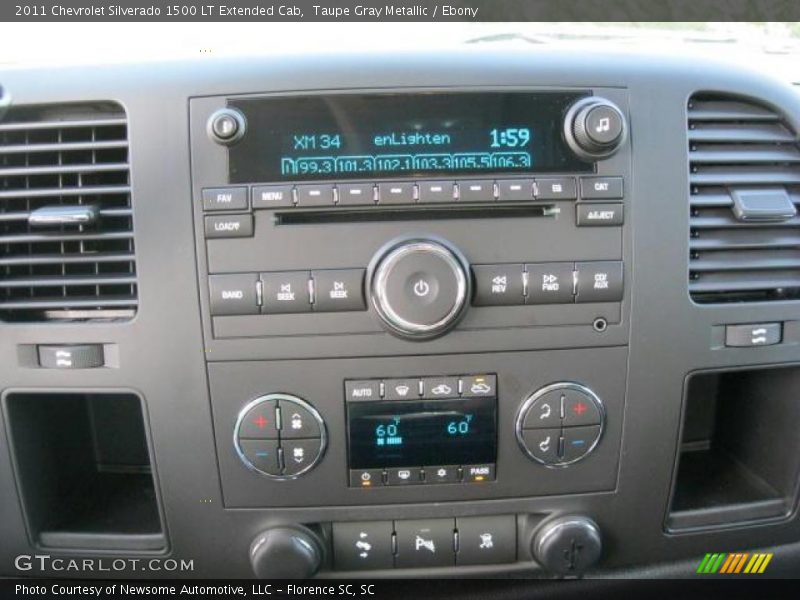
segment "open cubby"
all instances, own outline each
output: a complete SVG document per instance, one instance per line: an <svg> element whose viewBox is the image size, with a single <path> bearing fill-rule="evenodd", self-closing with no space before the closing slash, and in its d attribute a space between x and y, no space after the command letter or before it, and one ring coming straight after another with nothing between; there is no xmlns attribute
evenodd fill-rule
<svg viewBox="0 0 800 600"><path fill-rule="evenodd" d="M141 399L132 393L15 393L6 394L5 406L21 497L30 532L38 545L48 548L157 551L166 546L155 489Z"/></svg>
<svg viewBox="0 0 800 600"><path fill-rule="evenodd" d="M680 449L667 527L670 531L709 527L720 527L740 523L783 518L791 512L796 494L800 464L800 367L779 367L694 373L687 378Z"/></svg>

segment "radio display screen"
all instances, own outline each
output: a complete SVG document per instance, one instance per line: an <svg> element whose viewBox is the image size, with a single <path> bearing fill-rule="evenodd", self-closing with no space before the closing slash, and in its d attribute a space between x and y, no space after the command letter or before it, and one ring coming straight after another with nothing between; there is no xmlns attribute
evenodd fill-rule
<svg viewBox="0 0 800 600"><path fill-rule="evenodd" d="M354 469L441 465L464 465L496 462L496 398L474 398L470 399L396 401L360 401L348 402L349 466Z"/></svg>
<svg viewBox="0 0 800 600"><path fill-rule="evenodd" d="M564 141L562 131L564 115L570 105L586 93L520 92L440 93L409 94L325 95L230 100L229 105L245 114L247 128L243 138L229 149L229 175L231 183L360 179L422 176L473 175L502 173L519 174L542 172L586 172L592 170L592 165L577 158Z"/></svg>

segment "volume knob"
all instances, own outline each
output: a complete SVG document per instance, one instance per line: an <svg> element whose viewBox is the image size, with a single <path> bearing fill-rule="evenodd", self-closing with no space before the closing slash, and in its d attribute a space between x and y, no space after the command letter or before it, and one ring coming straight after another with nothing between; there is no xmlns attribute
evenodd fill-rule
<svg viewBox="0 0 800 600"><path fill-rule="evenodd" d="M468 266L464 258L453 249L440 242L427 239L413 239L394 242L377 255L370 274L370 293L372 303L387 330L399 336L414 339L426 339L442 334L454 326L463 314L470 296L471 285Z"/></svg>
<svg viewBox="0 0 800 600"><path fill-rule="evenodd" d="M582 158L588 160L595 160L609 157L615 153L626 139L627 129L624 115L616 105L606 99L594 97L590 97L579 100L571 107L566 116L564 127L564 135L571 149Z"/></svg>

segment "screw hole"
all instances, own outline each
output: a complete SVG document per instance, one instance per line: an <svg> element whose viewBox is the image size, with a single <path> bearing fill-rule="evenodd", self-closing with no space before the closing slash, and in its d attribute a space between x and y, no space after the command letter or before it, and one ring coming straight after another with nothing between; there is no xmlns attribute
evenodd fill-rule
<svg viewBox="0 0 800 600"><path fill-rule="evenodd" d="M608 322L603 318L601 317L594 320L593 325L593 329L598 332L602 333L606 330L608 326Z"/></svg>

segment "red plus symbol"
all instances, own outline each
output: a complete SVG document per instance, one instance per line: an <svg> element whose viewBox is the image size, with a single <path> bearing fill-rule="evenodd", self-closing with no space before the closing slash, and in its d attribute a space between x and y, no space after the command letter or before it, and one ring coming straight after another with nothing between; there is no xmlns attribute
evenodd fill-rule
<svg viewBox="0 0 800 600"><path fill-rule="evenodd" d="M259 415L258 418L253 420L253 423L261 429L262 429L266 426L268 422L263 416L264 415Z"/></svg>
<svg viewBox="0 0 800 600"><path fill-rule="evenodd" d="M587 410L587 406L583 403L580 402L573 406L573 411L578 415L582 415Z"/></svg>

